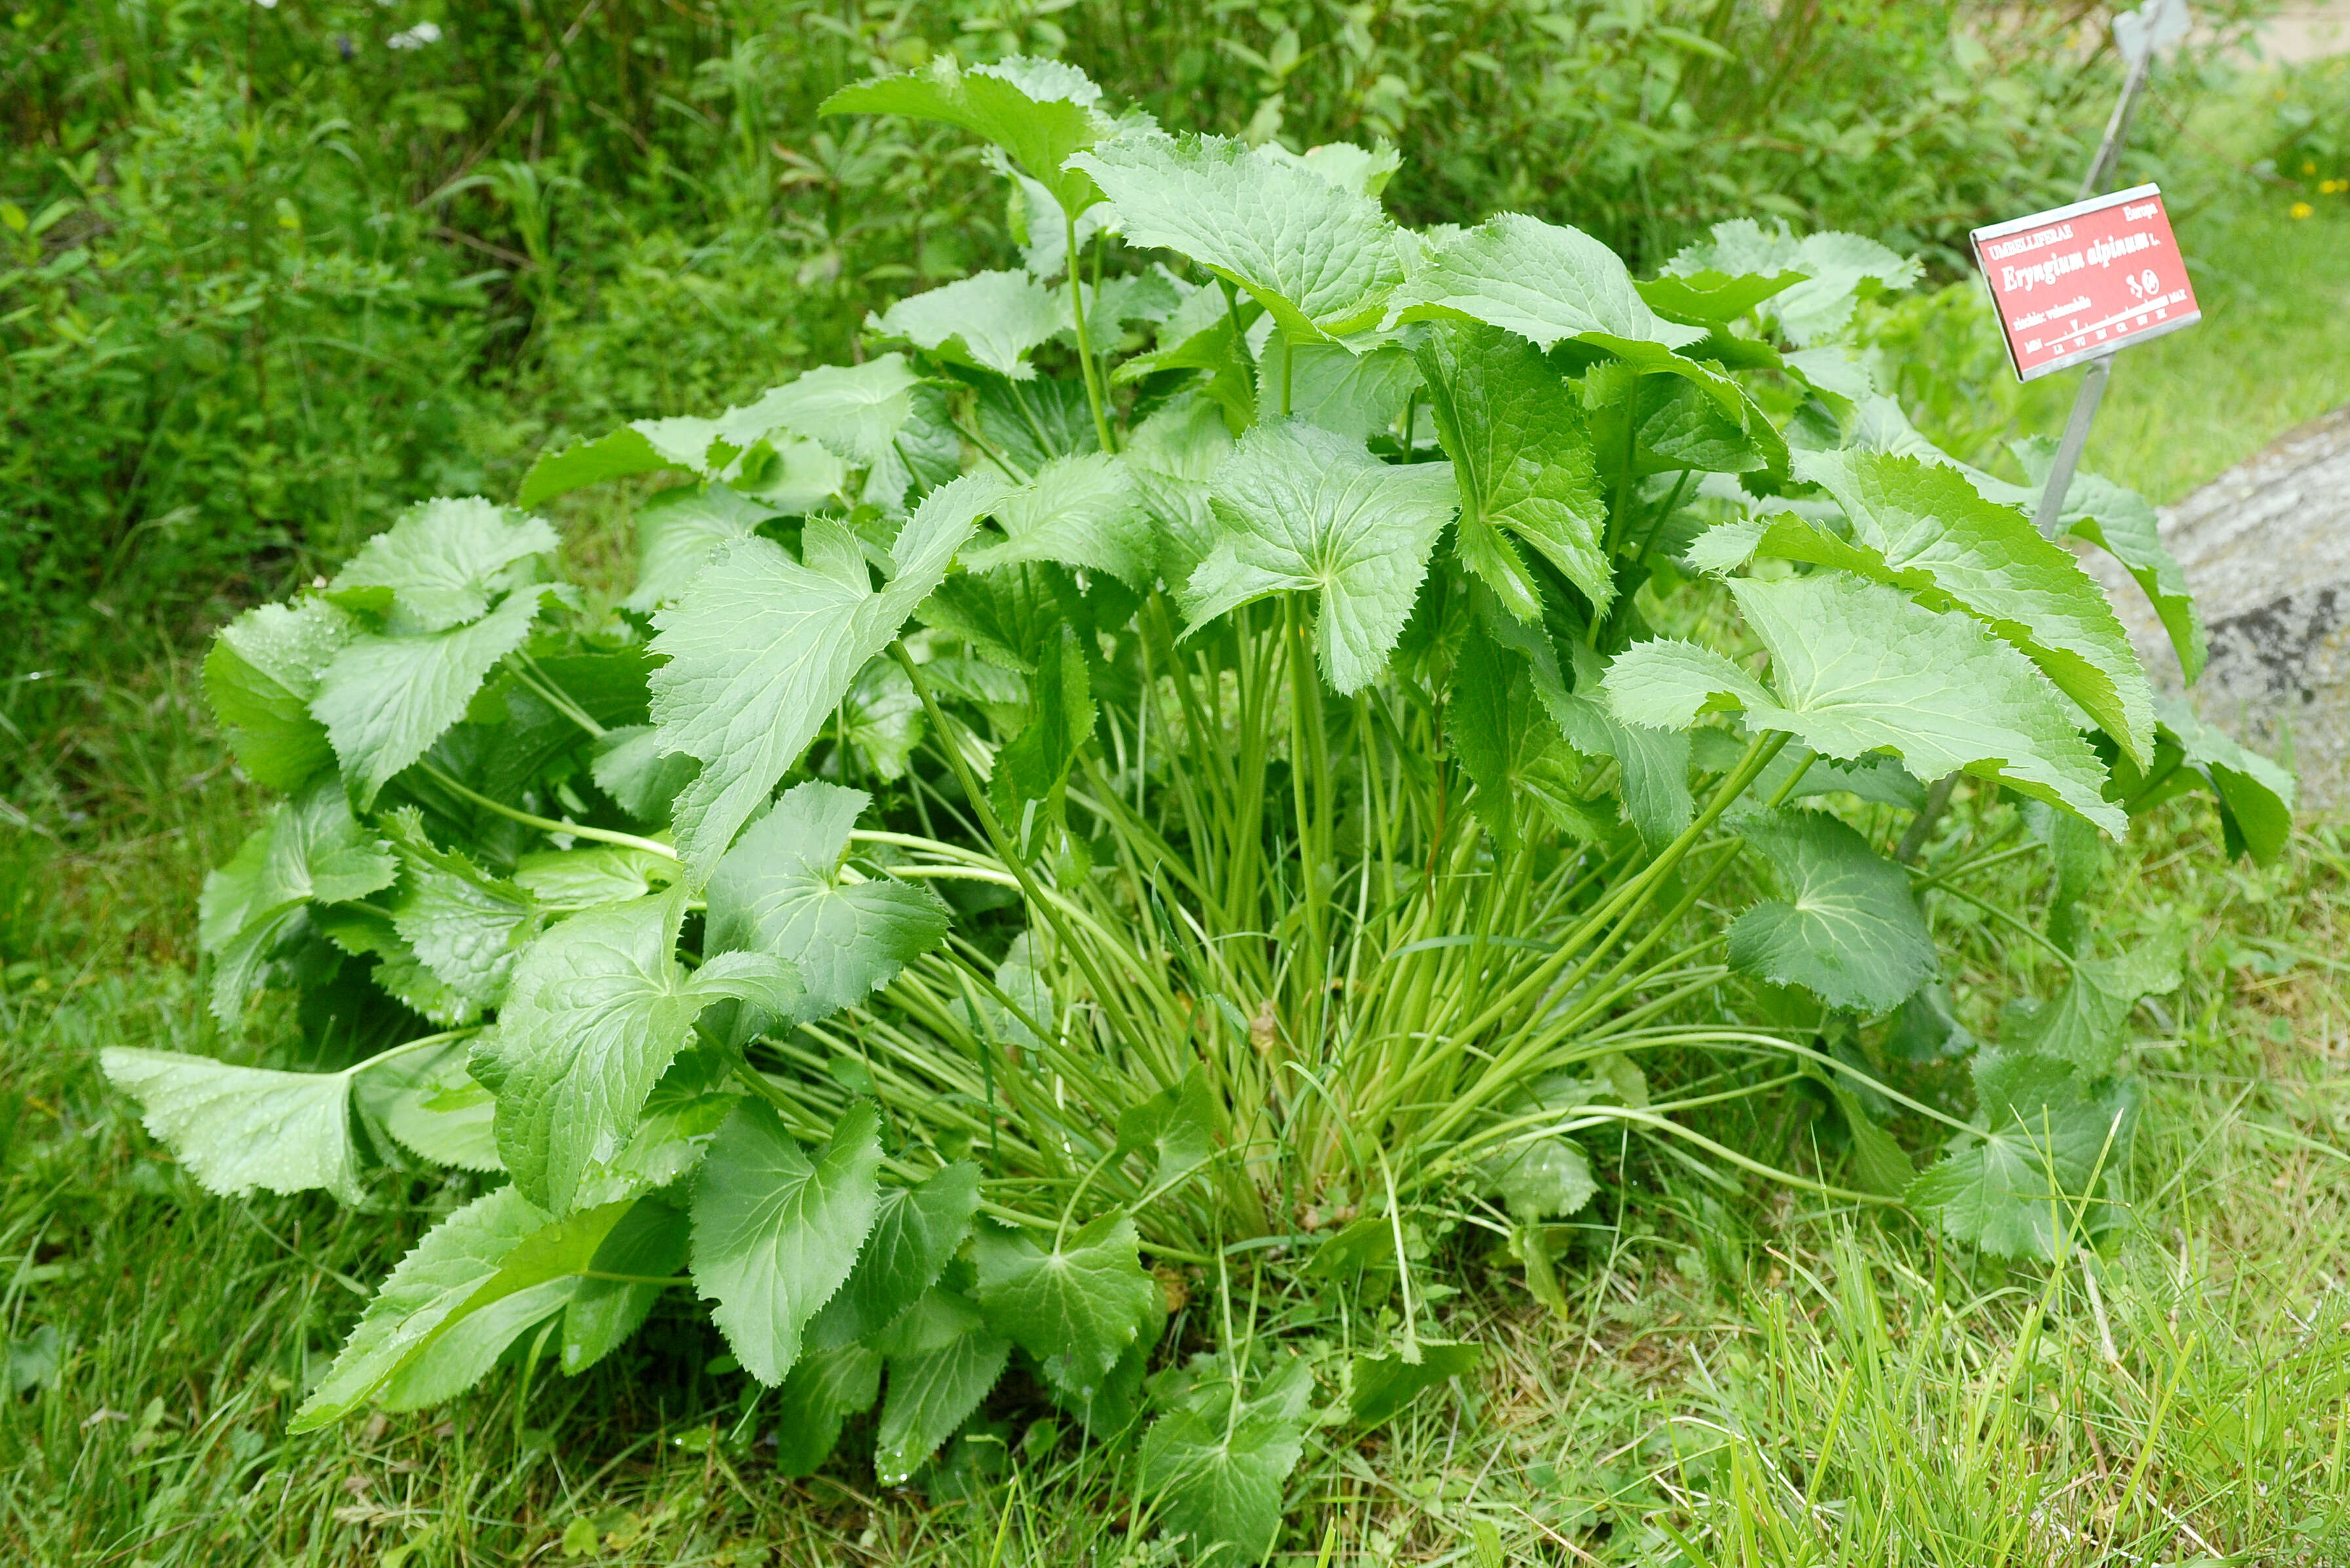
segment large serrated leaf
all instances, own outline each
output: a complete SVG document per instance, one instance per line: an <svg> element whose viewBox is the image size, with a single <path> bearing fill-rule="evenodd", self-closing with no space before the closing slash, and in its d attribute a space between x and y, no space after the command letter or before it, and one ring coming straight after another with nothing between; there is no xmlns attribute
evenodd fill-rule
<svg viewBox="0 0 2350 1568"><path fill-rule="evenodd" d="M810 1159L765 1101L747 1097L738 1106L713 1142L697 1185L692 1206L692 1273L698 1293L713 1303L711 1314L745 1369L769 1387L782 1383L799 1355L803 1329L847 1280L871 1227L878 1208L879 1115L868 1103L858 1102L843 1114L827 1143Z"/></svg>
<svg viewBox="0 0 2350 1568"><path fill-rule="evenodd" d="M2293 774L2271 759L2240 744L2224 732L2204 722L2190 703L2181 699L2158 699L2157 708L2162 732L2179 747L2185 764L2203 775L2216 794L2231 853L2245 849L2261 861L2273 860L2291 840L2297 784Z"/></svg>
<svg viewBox="0 0 2350 1568"><path fill-rule="evenodd" d="M326 726L349 795L362 810L372 805L384 784L421 757L442 734L460 721L491 670L523 644L551 590L527 587L514 591L483 618L448 630L409 636L360 635L341 649L323 677L309 711Z"/></svg>
<svg viewBox="0 0 2350 1568"><path fill-rule="evenodd" d="M1390 299L1386 326L1421 320L1476 321L1513 333L1545 351L1570 338L1642 340L1671 347L1695 342L1705 333L1660 319L1641 296L1619 256L1582 231L1505 212L1433 247Z"/></svg>
<svg viewBox="0 0 2350 1568"><path fill-rule="evenodd" d="M1763 551L1830 565L1903 588L1935 608L1961 607L2028 655L2142 766L2152 751L2152 691L2105 592L2064 547L2042 537L2023 512L1986 501L1955 468L1898 454L1844 451L1802 453L1794 462L1796 477L1826 488L1852 524L1849 541L1787 517L1773 526L1762 542Z"/></svg>
<svg viewBox="0 0 2350 1568"><path fill-rule="evenodd" d="M390 919L400 939L439 981L476 1007L498 1007L504 1000L515 961L539 924L534 899L512 883L483 874L463 853L440 850L428 840L415 808L402 808L383 818L402 859L400 888L389 906Z"/></svg>
<svg viewBox="0 0 2350 1568"><path fill-rule="evenodd" d="M298 928L306 905L359 899L390 884L396 872L392 857L380 840L356 823L333 776L317 777L299 796L276 805L267 825L247 837L229 864L208 874L199 901L199 944L214 961L211 1001L213 1015L224 1025L236 1023L277 945Z"/></svg>
<svg viewBox="0 0 2350 1568"><path fill-rule="evenodd" d="M1771 654L1775 692L1718 653L1671 639L1639 643L1617 659L1604 681L1608 702L1623 722L1677 730L1709 710L1743 711L1750 726L1789 732L1825 755L1844 761L1889 750L1921 781L1964 770L2074 811L2117 836L2127 827L2123 813L2102 797L2105 770L2071 718L2068 702L2028 659L1973 619L1926 610L1892 588L1835 574L1770 583L1746 579L1731 585L1739 607Z"/></svg>
<svg viewBox="0 0 2350 1568"><path fill-rule="evenodd" d="M942 1287L931 1290L884 1338L889 1387L877 1438L875 1469L885 1484L902 1484L970 1415L1000 1377L1009 1355L1011 1342L990 1330L979 1311L962 1296Z"/></svg>
<svg viewBox="0 0 2350 1568"><path fill-rule="evenodd" d="M1179 596L1194 628L1244 604L1283 591L1315 594L1315 640L1324 675L1340 693L1353 694L1378 674L1409 618L1431 549L1455 507L1456 489L1449 463L1391 466L1378 462L1360 444L1301 421L1253 428L1216 472L1211 495L1223 536Z"/></svg>
<svg viewBox="0 0 2350 1568"><path fill-rule="evenodd" d="M1738 830L1776 871L1784 898L1762 901L1742 914L1730 928L1728 955L1731 966L1775 984L1802 984L1834 1007L1881 1013L1898 1006L1936 971L1936 951L1902 867L1877 856L1857 832L1822 812L1793 811L1742 820Z"/></svg>
<svg viewBox="0 0 2350 1568"><path fill-rule="evenodd" d="M889 458L893 442L914 411L914 394L920 380L899 353L889 353L851 366L817 366L743 407L730 410L713 424L717 438L743 449L782 430L816 441L849 462L869 468Z"/></svg>
<svg viewBox="0 0 2350 1568"><path fill-rule="evenodd" d="M1920 265L1858 234L1825 232L1796 238L1782 218L1772 232L1752 219L1736 219L1714 224L1709 239L1685 248L1665 266L1667 276L1695 281L1711 275L1765 276L1795 271L1804 281L1765 296L1779 330L1801 348L1834 337L1851 320L1857 301L1879 290L1905 288L1921 275Z"/></svg>
<svg viewBox="0 0 2350 1568"><path fill-rule="evenodd" d="M969 570L984 572L1014 563L1044 561L1114 575L1135 587L1146 587L1153 581L1156 550L1150 524L1129 468L1120 458L1098 452L1054 458L1029 483L1005 493L992 509L1003 536L984 534L962 551L962 562Z"/></svg>
<svg viewBox="0 0 2350 1568"><path fill-rule="evenodd" d="M795 561L775 544L754 537L728 545L677 604L657 614L653 649L670 660L652 676L653 715L662 751L699 757L702 770L680 794L673 807L679 844L694 881L705 881L738 832L830 716L865 663L886 648L914 607L941 582L954 556L1003 492L999 483L973 475L933 491L904 525L890 552L897 570L886 587L874 590L854 540L835 524L811 521L803 536L808 565Z"/></svg>
<svg viewBox="0 0 2350 1568"><path fill-rule="evenodd" d="M2184 680L2191 686L2199 677L2210 657L2206 633L2178 561L2162 543L2156 509L2140 494L2098 474L2076 471L2059 509L2063 532L2097 545L2122 565L2142 589L2161 622L2179 660ZM2054 463L2057 442L2051 438L2033 437L2013 442L2012 448L2027 475L2026 497L2017 500L2035 509Z"/></svg>
<svg viewBox="0 0 2350 1568"><path fill-rule="evenodd" d="M554 1220L527 1234L500 1261L496 1271L409 1346L379 1387L378 1401L388 1410L415 1409L443 1403L473 1386L521 1334L567 1309L614 1230L635 1208L630 1202L615 1202Z"/></svg>
<svg viewBox="0 0 2350 1568"><path fill-rule="evenodd" d="M1120 1154L1148 1152L1153 1157L1152 1188L1164 1191L1215 1157L1217 1104L1204 1068L1195 1065L1182 1080L1121 1113L1117 1123L1117 1150Z"/></svg>
<svg viewBox="0 0 2350 1568"><path fill-rule="evenodd" d="M1614 824L1613 812L1585 799L1580 786L1585 760L1565 739L1538 691L1530 662L1494 639L1472 634L1464 643L1452 669L1446 718L1447 742L1477 787L1469 807L1506 850L1518 845L1527 805L1575 837L1603 837ZM1575 700L1562 691L1556 694L1561 706L1575 707ZM1638 769L1637 762L1625 769L1627 779Z"/></svg>
<svg viewBox="0 0 2350 1568"><path fill-rule="evenodd" d="M1378 1355L1357 1355L1351 1365L1348 1417L1358 1428L1374 1428L1390 1420L1423 1391L1455 1377L1470 1376L1482 1361L1482 1346L1464 1342L1419 1341L1409 1349L1399 1348Z"/></svg>
<svg viewBox="0 0 2350 1568"><path fill-rule="evenodd" d="M883 1359L878 1350L858 1342L829 1349L809 1349L795 1362L779 1393L774 1462L779 1479L795 1479L814 1473L836 1448L847 1417L870 1409L879 1396Z"/></svg>
<svg viewBox="0 0 2350 1568"><path fill-rule="evenodd" d="M1016 380L1033 379L1035 374L1026 357L1065 328L1069 320L1066 298L1058 298L1024 270L983 272L901 300L879 316L868 317L867 329L906 342L942 360L993 372Z"/></svg>
<svg viewBox="0 0 2350 1568"><path fill-rule="evenodd" d="M991 1328L1019 1344L1036 1359L1054 1386L1081 1399L1091 1395L1147 1324L1164 1312L1164 1293L1139 1264L1138 1234L1130 1217L1105 1216L1045 1248L1025 1233L990 1224L981 1226L974 1236L978 1301Z"/></svg>
<svg viewBox="0 0 2350 1568"><path fill-rule="evenodd" d="M581 1277L566 1304L561 1340L561 1365L567 1375L576 1375L598 1362L639 1328L666 1285L643 1282L669 1279L684 1265L690 1241L690 1224L686 1213L653 1198L634 1202L603 1237L590 1259L590 1272L600 1277Z"/></svg>
<svg viewBox="0 0 2350 1568"><path fill-rule="evenodd" d="M386 531L369 539L327 588L328 597L345 607L380 614L386 633L405 636L443 631L480 618L498 597L534 579L535 558L554 551L557 542L552 528L540 519L525 517L478 497L432 500L410 511Z"/></svg>
<svg viewBox="0 0 2350 1568"><path fill-rule="evenodd" d="M296 789L334 758L325 730L307 707L334 657L359 629L354 618L322 597L306 597L290 605L264 605L248 611L222 629L203 663L204 691L240 765L255 783L287 790Z"/></svg>
<svg viewBox="0 0 2350 1568"><path fill-rule="evenodd" d="M1932 1219L1944 1234L2011 1259L2055 1257L2061 1239L2076 1231L2096 1233L2113 1229L2121 1217L2104 1192L2103 1178L2126 1168L2137 1110L2135 1086L2126 1085L2095 1099L2085 1098L2070 1064L2051 1056L1985 1049L1973 1064L1982 1133L1920 1174L1908 1186L1907 1202Z"/></svg>
<svg viewBox="0 0 2350 1568"><path fill-rule="evenodd" d="M1373 199L1338 188L1312 172L1253 155L1243 143L1221 137L1129 134L1071 161L1107 194L1128 244L1164 246L1180 253L1247 292L1299 343L1342 336L1376 323L1388 294L1404 277L1396 230Z"/></svg>
<svg viewBox="0 0 2350 1568"><path fill-rule="evenodd" d="M941 57L921 70L853 84L832 94L819 112L894 114L952 124L997 144L1072 217L1099 200L1099 192L1087 174L1066 165L1072 154L1095 144L1113 129L1109 118L1096 108L1101 90L1076 67L1058 61L1015 57L960 71L951 58Z"/></svg>
<svg viewBox="0 0 2350 1568"><path fill-rule="evenodd" d="M809 1331L811 1345L841 1345L879 1333L910 1309L935 1283L969 1232L979 1201L979 1169L967 1161L957 1161L914 1186L884 1188L878 1201L872 1230L850 1275Z"/></svg>
<svg viewBox="0 0 2350 1568"><path fill-rule="evenodd" d="M544 1228L548 1218L509 1186L473 1200L437 1224L404 1256L378 1290L329 1371L296 1413L291 1428L298 1433L338 1420L369 1397L444 1321L497 1273L506 1259L525 1238Z"/></svg>
<svg viewBox="0 0 2350 1568"><path fill-rule="evenodd" d="M720 546L752 535L760 522L776 514L775 509L719 483L671 486L645 500L635 514L639 564L637 584L625 604L632 610L647 613L680 597Z"/></svg>
<svg viewBox="0 0 2350 1568"><path fill-rule="evenodd" d="M2012 1031L2004 1042L2070 1063L2085 1082L2110 1072L2123 1049L2123 1030L2129 1015L2144 997L2171 992L2181 983L2179 942L2176 939L2147 940L2117 959L2077 961L2067 986L2054 1000L2032 1012L2022 1028Z"/></svg>
<svg viewBox="0 0 2350 1568"><path fill-rule="evenodd" d="M943 899L918 884L882 878L852 881L842 875L840 861L857 820L871 801L866 793L813 780L788 791L721 862L710 882L706 944L712 952L754 951L772 954L794 965L805 990L785 1016L803 1023L864 1002L910 961L943 940L951 918Z"/></svg>
<svg viewBox="0 0 2350 1568"><path fill-rule="evenodd" d="M180 1054L120 1047L101 1051L100 1064L109 1080L139 1101L149 1133L164 1142L207 1191L240 1198L258 1188L280 1194L321 1188L355 1205L362 1197L349 1120L351 1073L307 1074L263 1070Z"/></svg>
<svg viewBox="0 0 2350 1568"><path fill-rule="evenodd" d="M1458 481L1461 508L1455 545L1464 564L1522 620L1540 614L1539 594L1518 551L1519 541L1540 552L1600 609L1611 602L1615 586L1606 547L1607 511L1596 483L1591 439L1584 414L1540 353L1496 327L1445 322L1432 327L1418 351L1437 425Z"/></svg>
<svg viewBox="0 0 2350 1568"><path fill-rule="evenodd" d="M496 1137L501 1158L525 1196L558 1214L567 1213L588 1168L618 1152L702 1010L723 997L777 1010L788 1008L798 989L786 965L768 955L721 954L689 974L674 956L685 901L681 891L577 915L543 933L518 960L494 1037L477 1048L470 1071L497 1095Z"/></svg>
<svg viewBox="0 0 2350 1568"><path fill-rule="evenodd" d="M1280 1522L1284 1483L1301 1457L1313 1378L1303 1362L1292 1360L1267 1380L1253 1397L1243 1400L1231 1384L1219 1380L1195 1390L1186 1401L1163 1415L1145 1435L1140 1454L1141 1483L1146 1491L1165 1497L1165 1526L1172 1535L1190 1536L1194 1552L1212 1562L1256 1563L1269 1557Z"/></svg>

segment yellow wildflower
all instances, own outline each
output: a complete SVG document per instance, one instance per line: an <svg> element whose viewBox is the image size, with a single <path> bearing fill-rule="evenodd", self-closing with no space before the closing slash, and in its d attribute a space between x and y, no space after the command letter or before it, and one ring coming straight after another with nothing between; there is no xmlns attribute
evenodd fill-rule
<svg viewBox="0 0 2350 1568"><path fill-rule="evenodd" d="M2314 208L2307 202L2296 202L2290 209L2290 216L2295 220L2303 220L2313 215Z"/></svg>

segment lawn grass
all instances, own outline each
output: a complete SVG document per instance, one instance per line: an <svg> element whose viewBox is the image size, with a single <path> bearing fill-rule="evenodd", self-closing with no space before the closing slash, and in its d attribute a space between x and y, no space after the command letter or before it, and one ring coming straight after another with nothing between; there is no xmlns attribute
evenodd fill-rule
<svg viewBox="0 0 2350 1568"><path fill-rule="evenodd" d="M1485 1366L1357 1449L1309 1438L1283 1563L1925 1564L2350 1562L2350 857L2331 829L2303 835L2280 867L2223 866L2211 816L2182 802L2114 854L2093 918L2115 934L2190 933L2185 983L2134 1021L2147 1113L2126 1187L2133 1221L2112 1254L2012 1270L1941 1247L1914 1226L1631 1158L1563 1244L1566 1316L1534 1305L1511 1263L1454 1237L1433 1260L1443 1331L1488 1346ZM183 661L160 655L144 672L100 682L63 673L0 836L0 1314L13 1394L0 1396L0 1559L34 1564L454 1563L1138 1564L1169 1561L1123 1453L1089 1447L1013 1387L925 1489L883 1492L853 1464L804 1483L775 1480L741 1375L711 1372L723 1345L681 1312L583 1379L504 1370L452 1407L288 1438L286 1421L377 1277L453 1196L432 1181L380 1191L381 1213L350 1213L321 1197L224 1201L198 1192L96 1074L101 1044L221 1052L195 982L194 898L204 868L227 857L260 803L229 771ZM2169 499L2350 391L2349 214L2294 220L2251 201L2187 219L2207 322L2131 356L2116 379L2091 463ZM1985 931L1962 932L1951 987L1970 1029L1995 1037L1985 997L2049 992L2049 961ZM1231 1306L1307 1342L1339 1311L1384 1307L1296 1297L1273 1273L1232 1281ZM1991 836L2013 826L2007 806L1963 800L1951 831ZM574 519L570 548L592 559L617 539L601 514ZM1918 1086L1963 1106L1963 1084L1925 1067ZM1938 900L1933 919L1963 927L1964 908ZM2046 896L2019 869L2015 903Z"/></svg>

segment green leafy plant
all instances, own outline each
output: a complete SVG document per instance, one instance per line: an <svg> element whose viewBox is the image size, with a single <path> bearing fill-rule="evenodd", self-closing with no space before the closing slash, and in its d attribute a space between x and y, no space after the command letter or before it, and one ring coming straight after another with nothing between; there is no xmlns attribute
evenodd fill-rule
<svg viewBox="0 0 2350 1568"><path fill-rule="evenodd" d="M380 1170L449 1169L470 1197L386 1279L297 1422L447 1399L509 1355L587 1367L687 1289L783 1411L780 1464L804 1474L876 1405L874 1469L889 1484L919 1473L1015 1364L1097 1436L1139 1428L1142 1498L1200 1550L1262 1557L1310 1425L1361 1430L1476 1360L1430 1316L1426 1237L1452 1224L1488 1233L1555 1305L1554 1226L1593 1199L1592 1134L1857 1203L1910 1204L1955 1238L2020 1258L2119 1226L2134 1106L2124 1031L2137 1002L2178 983L2159 940L2109 953L2071 914L2105 834L2189 784L2209 784L2237 846L2272 856L2290 828L2290 778L2155 700L2096 582L2026 517L2026 493L1933 451L1847 347L1856 302L1917 269L1870 241L1731 221L1644 282L1591 237L1520 215L1416 234L1377 201L1396 154L1336 145L1300 154L1161 131L1059 63L1019 60L859 84L830 108L939 119L990 138L1030 238L1030 266L953 283L868 320L872 351L712 417L643 421L539 460L516 506L631 474L677 474L639 509L637 586L619 605L546 577L552 529L478 498L421 506L315 591L226 628L205 680L245 771L287 796L203 894L213 1014L234 1032L263 990L290 991L311 1058L302 1072L120 1050L105 1064L207 1187L369 1196ZM1957 1049L1924 895L2012 928L2070 977L1976 1057L1973 1122L1889 1083L1884 1059ZM1257 1338L1231 1273L1274 1247L1396 1311L1340 1357L1295 1356ZM2142 501L2085 475L2061 521L2148 586L2193 670L2201 635ZM1810 1093L1834 1107L1834 1134L1808 1158L1727 1133L1723 1117ZM1989 868L2045 854L2056 874L2046 930L1977 889ZM1151 1377L1170 1308L1197 1285L1221 1316ZM1950 1137L1922 1175L1887 1126L1898 1113ZM1951 833L1959 789L2021 843Z"/></svg>

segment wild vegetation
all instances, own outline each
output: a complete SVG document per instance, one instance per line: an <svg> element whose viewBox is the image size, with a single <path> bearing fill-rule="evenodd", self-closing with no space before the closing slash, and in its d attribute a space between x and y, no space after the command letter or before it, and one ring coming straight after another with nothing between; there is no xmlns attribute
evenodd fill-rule
<svg viewBox="0 0 2350 1568"><path fill-rule="evenodd" d="M9 1005L78 1085L26 1072L19 1117L105 1137L34 1136L8 1210L25 1239L11 1313L145 1272L133 1237L168 1215L203 1258L117 1318L11 1315L8 1527L30 1550L506 1555L1030 1560L1680 1554L1685 1561L1953 1560L2332 1540L2345 1391L2328 1367L2332 1078L2293 1047L2337 1031L2323 969L2334 846L2292 835L2287 779L2150 696L2095 587L2017 509L2043 447L2000 450L1942 296L1899 305L1916 266L1871 241L1729 222L1638 269L1576 231L1522 217L1412 232L1380 202L1393 154L1159 136L1048 61L887 76L837 102L992 138L1014 265L874 305L853 358L705 417L637 418L587 443L551 441L514 496L419 506L296 599L232 623L203 675L241 774L282 797L239 847L235 799L173 808L168 837L62 861L26 827L11 867ZM45 929L41 877L68 862L101 886L207 866L197 992L164 927ZM174 800L200 708L169 665L88 753ZM2085 478L2064 522L2139 574L2191 664L2199 634L2136 496ZM2198 1195L2223 1193L2230 1236L2298 1258L2272 1295L2230 1299ZM1821 672L1889 645L1935 647L1861 712ZM177 1158L141 1158L87 1068L99 1048ZM59 1460L156 1454L80 1496ZM581 1420L607 1432L597 1472L567 1469ZM158 1388L83 1416L68 1387ZM1669 1327L1729 1315L1729 1342Z"/></svg>

